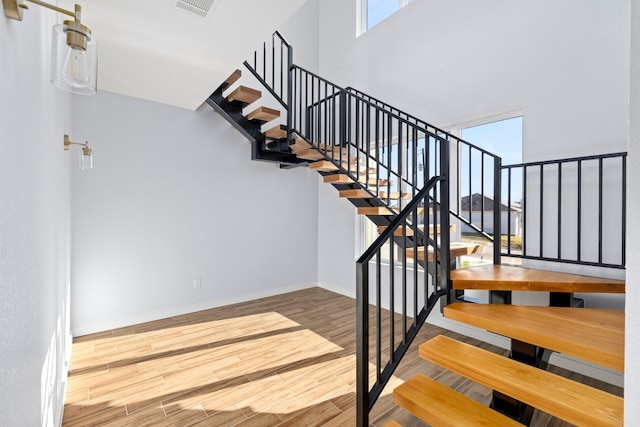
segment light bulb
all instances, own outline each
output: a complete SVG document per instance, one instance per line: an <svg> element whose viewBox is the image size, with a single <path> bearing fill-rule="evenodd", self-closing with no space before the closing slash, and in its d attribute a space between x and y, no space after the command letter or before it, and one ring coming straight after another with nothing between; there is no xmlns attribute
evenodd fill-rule
<svg viewBox="0 0 640 427"><path fill-rule="evenodd" d="M88 70L89 70L87 61L86 52L81 49L69 48L62 67L62 76L65 82L69 85L78 88L90 86L91 80Z"/></svg>

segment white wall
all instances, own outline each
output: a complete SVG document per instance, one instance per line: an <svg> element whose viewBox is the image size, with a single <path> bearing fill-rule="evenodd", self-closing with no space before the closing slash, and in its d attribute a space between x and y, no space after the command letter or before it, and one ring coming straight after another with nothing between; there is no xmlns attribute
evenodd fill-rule
<svg viewBox="0 0 640 427"><path fill-rule="evenodd" d="M625 401L629 403L625 404L625 418L627 425L633 425L640 417L640 389L640 365L637 355L640 350L640 313L637 308L640 304L640 226L636 220L637 214L640 210L640 197L629 197L628 211L630 220L628 228L627 296L625 348ZM631 80L629 124L629 173L628 180L630 191L637 187L636 183L640 181L640 0L631 0Z"/></svg>
<svg viewBox="0 0 640 427"><path fill-rule="evenodd" d="M502 0L483 1L463 0L442 1L422 0L413 2L360 37L355 37L356 1L326 0L320 4L320 66L322 76L338 84L355 86L435 125L447 126L514 111L522 111L524 116L524 161L575 155L578 147L582 155L626 148L626 129L629 51L628 0L617 0L605 2L573 0L558 2L551 0L533 2Z"/></svg>
<svg viewBox="0 0 640 427"><path fill-rule="evenodd" d="M495 0L484 2L457 0L446 2L423 0L413 2L360 37L356 37L356 2L325 0L320 5L320 75L340 85L356 87L441 127L463 123L520 110L524 117L524 136L523 159L529 161L626 150L629 88L629 34L628 1L592 2L573 0L560 3L549 0L534 2ZM333 223L349 222L350 218L333 217Z"/></svg>
<svg viewBox="0 0 640 427"><path fill-rule="evenodd" d="M78 139L91 141L95 154L95 169L91 171L74 170L72 200L72 328L75 335L259 297L315 285L317 280L317 205L316 174L304 168L280 170L276 164L250 161L250 144L207 105L194 112L108 93L102 92L94 97L81 99L74 103L75 134ZM202 279L202 288L193 290L193 279Z"/></svg>
<svg viewBox="0 0 640 427"><path fill-rule="evenodd" d="M25 21L19 22L0 17L0 237L0 384L0 426L57 426L61 422L70 342L69 325L69 198L70 188L67 157L63 147L63 134L69 131L70 96L49 84L49 60L51 27L58 20L54 13L40 8L34 8L25 13Z"/></svg>
<svg viewBox="0 0 640 427"><path fill-rule="evenodd" d="M294 52L294 64L317 73L319 69L319 8L319 0L307 0L278 30L287 41L293 46Z"/></svg>

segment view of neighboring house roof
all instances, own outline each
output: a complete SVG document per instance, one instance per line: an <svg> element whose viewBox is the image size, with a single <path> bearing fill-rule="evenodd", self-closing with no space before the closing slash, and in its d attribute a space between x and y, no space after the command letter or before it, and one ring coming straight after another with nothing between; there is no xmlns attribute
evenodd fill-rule
<svg viewBox="0 0 640 427"><path fill-rule="evenodd" d="M483 203L483 195L479 193L475 193L470 196L465 196L461 197L460 209L468 211L470 210L475 211L481 211L484 207L484 211L493 211L494 201L492 197L484 195L484 205ZM515 212L520 212L521 208L518 203L512 203L509 209ZM506 210L508 206L504 203L501 203L501 209ZM470 199L471 201L471 210L470 207Z"/></svg>

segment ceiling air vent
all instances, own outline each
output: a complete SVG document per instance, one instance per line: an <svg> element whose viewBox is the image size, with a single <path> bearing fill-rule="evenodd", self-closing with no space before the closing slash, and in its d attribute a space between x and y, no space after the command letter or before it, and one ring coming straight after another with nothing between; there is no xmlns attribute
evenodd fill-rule
<svg viewBox="0 0 640 427"><path fill-rule="evenodd" d="M195 14L202 17L206 17L210 10L215 0L177 0L176 5L177 7L185 10Z"/></svg>

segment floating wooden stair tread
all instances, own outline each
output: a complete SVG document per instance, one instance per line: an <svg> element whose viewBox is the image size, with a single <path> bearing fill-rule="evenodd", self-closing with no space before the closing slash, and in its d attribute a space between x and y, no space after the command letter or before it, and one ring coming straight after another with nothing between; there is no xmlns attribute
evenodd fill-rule
<svg viewBox="0 0 640 427"><path fill-rule="evenodd" d="M502 335L620 371L624 371L624 311L606 309L555 307L538 307L507 305L453 303L444 308L444 317L471 325Z"/></svg>
<svg viewBox="0 0 640 427"><path fill-rule="evenodd" d="M385 207L358 207L357 209L357 213L361 215L370 215L374 216L378 215L381 216L385 216L394 215L393 211Z"/></svg>
<svg viewBox="0 0 640 427"><path fill-rule="evenodd" d="M325 160L320 160L309 164L309 169L319 171L329 172L338 170L338 168L333 162Z"/></svg>
<svg viewBox="0 0 640 427"><path fill-rule="evenodd" d="M450 257L453 258L472 254L478 251L481 245L471 243L467 243L452 242L450 245ZM425 250L424 246L417 247L418 260L425 261ZM410 247L406 249L407 258L414 259L414 248ZM428 261L433 261L433 248L428 246Z"/></svg>
<svg viewBox="0 0 640 427"><path fill-rule="evenodd" d="M318 153L310 147L312 146L304 140L302 139L295 139L293 144L289 147L294 153L298 154L308 150Z"/></svg>
<svg viewBox="0 0 640 427"><path fill-rule="evenodd" d="M251 104L262 97L261 91L247 87L243 86L238 86L232 93L227 96L227 100L231 102L236 101L246 105Z"/></svg>
<svg viewBox="0 0 640 427"><path fill-rule="evenodd" d="M378 194L379 198L383 199L398 200L401 198L404 200L407 200L412 198L410 193L402 193L402 195L398 192L394 192L380 191Z"/></svg>
<svg viewBox="0 0 640 427"><path fill-rule="evenodd" d="M469 427L473 426L508 427L523 427L521 424L507 417L472 399L457 392L438 382L419 373L395 389L392 400L433 427Z"/></svg>
<svg viewBox="0 0 640 427"><path fill-rule="evenodd" d="M339 197L344 198L353 198L364 199L375 198L370 193L363 189L350 189L346 190L341 190L339 193Z"/></svg>
<svg viewBox="0 0 640 427"><path fill-rule="evenodd" d="M280 116L280 111L263 106L262 106L247 114L246 117L249 120L257 120L261 122L268 122L277 118Z"/></svg>
<svg viewBox="0 0 640 427"><path fill-rule="evenodd" d="M264 134L267 138L274 139L279 139L286 138L287 136L287 132L286 130L281 128L281 125L276 125L265 131Z"/></svg>
<svg viewBox="0 0 640 427"><path fill-rule="evenodd" d="M392 420L393 421L389 421L384 427L402 427L401 425L396 422Z"/></svg>
<svg viewBox="0 0 640 427"><path fill-rule="evenodd" d="M241 70L237 69L224 81L224 83L227 87L239 80L242 75L242 74Z"/></svg>
<svg viewBox="0 0 640 427"><path fill-rule="evenodd" d="M342 167L349 170L353 174L357 173L361 175L365 175L367 171L366 167L362 166L357 168L357 159L353 158L351 160L351 167L349 167L348 162L344 158L342 162ZM375 176L376 172L376 168L370 167L368 170L370 176Z"/></svg>
<svg viewBox="0 0 640 427"><path fill-rule="evenodd" d="M331 175L325 175L323 179L324 183L343 184L350 184L354 182L348 175L344 174L333 174Z"/></svg>
<svg viewBox="0 0 640 427"><path fill-rule="evenodd" d="M452 284L454 289L514 290L525 291L572 292L625 293L625 281L606 279L540 270L509 266L489 264L451 271Z"/></svg>
<svg viewBox="0 0 640 427"><path fill-rule="evenodd" d="M326 151L328 153L334 152L333 153L335 157L339 157L341 152L345 158L345 161L349 150L348 148L335 145L318 144L314 146L322 151Z"/></svg>
<svg viewBox="0 0 640 427"><path fill-rule="evenodd" d="M398 237L403 235L402 227L398 227L394 232L394 236ZM408 226L406 229L406 236L413 236L413 229ZM377 230L379 234L383 233L387 227L385 226L379 226ZM429 228L429 233L433 235L434 229L434 225L430 223ZM455 231L456 229L455 224L451 224L449 228L450 231ZM424 230L424 226L419 224L418 229L422 231ZM440 233L440 225L438 224L436 228L437 232ZM478 245L477 251L482 246Z"/></svg>
<svg viewBox="0 0 640 427"><path fill-rule="evenodd" d="M326 158L323 154L312 148L309 148L298 151L294 151L296 154L298 158L306 160L315 161L320 160Z"/></svg>
<svg viewBox="0 0 640 427"><path fill-rule="evenodd" d="M393 181L392 181L385 179L378 179L376 182L376 179L370 177L368 181L367 181L369 186L376 187L384 187L388 186L393 185ZM365 182L366 178L364 178L360 181Z"/></svg>
<svg viewBox="0 0 640 427"><path fill-rule="evenodd" d="M422 358L536 408L576 425L622 426L624 399L614 395L562 377L459 341L440 335L420 345L419 353Z"/></svg>

